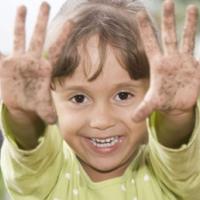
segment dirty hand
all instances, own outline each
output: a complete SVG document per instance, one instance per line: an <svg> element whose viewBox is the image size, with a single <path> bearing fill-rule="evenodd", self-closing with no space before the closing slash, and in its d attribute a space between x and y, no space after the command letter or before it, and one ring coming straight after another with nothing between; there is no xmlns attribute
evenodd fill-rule
<svg viewBox="0 0 200 200"><path fill-rule="evenodd" d="M145 49L150 65L150 86L143 100L134 113L133 120L138 121L144 120L147 117L154 111L159 111L166 112L170 114L180 114L188 111L194 108L200 91L200 63L194 58L193 54L195 43L195 36L197 27L198 15L198 11L196 7L192 5L188 6L186 14L185 26L183 32L182 41L179 47L178 46L176 31L174 4L173 0L165 0L163 5L162 28L161 32L162 36L162 50L150 24L150 20L146 12L139 13L138 18L138 22L142 40L144 44Z"/></svg>
<svg viewBox="0 0 200 200"><path fill-rule="evenodd" d="M60 36L58 38L56 42L50 47L49 60L42 57L44 44L50 9L48 3L42 3L39 12L34 32L29 46L26 51L25 44L25 31L26 9L24 6L19 7L16 17L14 36L14 40L13 51L11 55L5 56L0 56L0 73L1 93L3 102L10 111L14 110L27 113L34 113L47 123L55 123L57 118L52 102L50 90L51 76L52 70L57 58L58 58L63 46L66 36L67 26L65 25Z"/></svg>

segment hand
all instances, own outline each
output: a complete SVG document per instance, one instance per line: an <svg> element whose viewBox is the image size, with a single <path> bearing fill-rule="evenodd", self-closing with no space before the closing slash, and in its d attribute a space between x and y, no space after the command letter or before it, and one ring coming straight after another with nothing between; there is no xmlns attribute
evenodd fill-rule
<svg viewBox="0 0 200 200"><path fill-rule="evenodd" d="M15 110L24 112L29 113L34 113L47 123L55 123L57 118L54 107L52 103L51 95L50 91L51 75L53 67L52 67L55 63L60 54L64 44L67 37L68 25L67 23L65 24L62 32L55 43L50 47L49 54L49 60L42 57L43 49L48 21L50 9L48 3L42 3L40 9L35 28L29 47L27 51L25 49L25 30L26 8L23 6L19 7L16 18L14 37L14 45L12 54L8 56L0 56L0 74L1 88L2 98L6 106L11 110Z"/></svg>
<svg viewBox="0 0 200 200"><path fill-rule="evenodd" d="M192 109L196 104L200 88L200 63L193 57L193 53L195 41L195 35L197 27L198 11L196 7L192 5L189 6L187 10L184 30L180 47L178 48L175 24L175 17L174 4L173 0L165 0L163 6L162 29L162 51L159 45L159 43L151 26L147 13L143 12L139 13L138 18L138 22L141 36L150 65L150 86L143 100L136 110L133 117L135 121L143 120L147 117L154 111L163 111L172 114L177 114L185 112Z"/></svg>

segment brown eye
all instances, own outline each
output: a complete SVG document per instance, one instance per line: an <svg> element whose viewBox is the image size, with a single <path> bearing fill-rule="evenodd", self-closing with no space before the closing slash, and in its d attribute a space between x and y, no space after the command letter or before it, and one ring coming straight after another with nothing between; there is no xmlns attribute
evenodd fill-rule
<svg viewBox="0 0 200 200"><path fill-rule="evenodd" d="M119 99L124 100L126 100L129 96L130 95L126 92L122 92L118 94L119 98Z"/></svg>
<svg viewBox="0 0 200 200"><path fill-rule="evenodd" d="M85 96L83 95L75 95L75 96L71 98L71 100L73 103L82 104L80 103L85 103L85 101L87 101Z"/></svg>
<svg viewBox="0 0 200 200"><path fill-rule="evenodd" d="M132 94L128 92L119 92L117 95L117 100L120 101L124 101L129 99L134 96L132 95L134 94Z"/></svg>

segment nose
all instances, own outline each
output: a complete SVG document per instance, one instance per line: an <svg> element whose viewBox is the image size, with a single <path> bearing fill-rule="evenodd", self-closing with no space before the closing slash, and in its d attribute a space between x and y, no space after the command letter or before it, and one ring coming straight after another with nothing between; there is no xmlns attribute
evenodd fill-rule
<svg viewBox="0 0 200 200"><path fill-rule="evenodd" d="M90 118L90 124L89 122L90 127L96 129L101 130L105 130L110 128L114 126L115 126L115 119L113 111L106 106L101 105L93 109L93 113L92 111Z"/></svg>

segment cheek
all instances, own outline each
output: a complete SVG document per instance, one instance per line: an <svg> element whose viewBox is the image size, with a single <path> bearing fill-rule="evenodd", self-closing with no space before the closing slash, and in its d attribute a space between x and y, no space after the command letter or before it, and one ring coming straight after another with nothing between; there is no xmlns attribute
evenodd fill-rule
<svg viewBox="0 0 200 200"><path fill-rule="evenodd" d="M82 126L85 120L83 116L83 114L78 111L74 111L74 109L70 109L70 108L65 101L60 99L59 96L54 93L52 95L58 118L58 125L60 129L62 135L64 139L68 139L67 138L72 136L75 135Z"/></svg>
<svg viewBox="0 0 200 200"><path fill-rule="evenodd" d="M58 116L58 123L61 133L66 141L70 136L70 138L77 135L80 129L84 126L85 122L85 119L81 113L77 112L71 112L71 111L67 109L63 109L59 111L57 111Z"/></svg>
<svg viewBox="0 0 200 200"><path fill-rule="evenodd" d="M135 108L135 105L132 106L127 108L123 108L117 109L115 111L115 116L117 116L121 123L123 123L125 127L127 127L129 130L130 135L129 136L131 140L138 141L146 141L148 136L147 131L146 120L142 121L143 122L136 123L132 120L132 116Z"/></svg>

